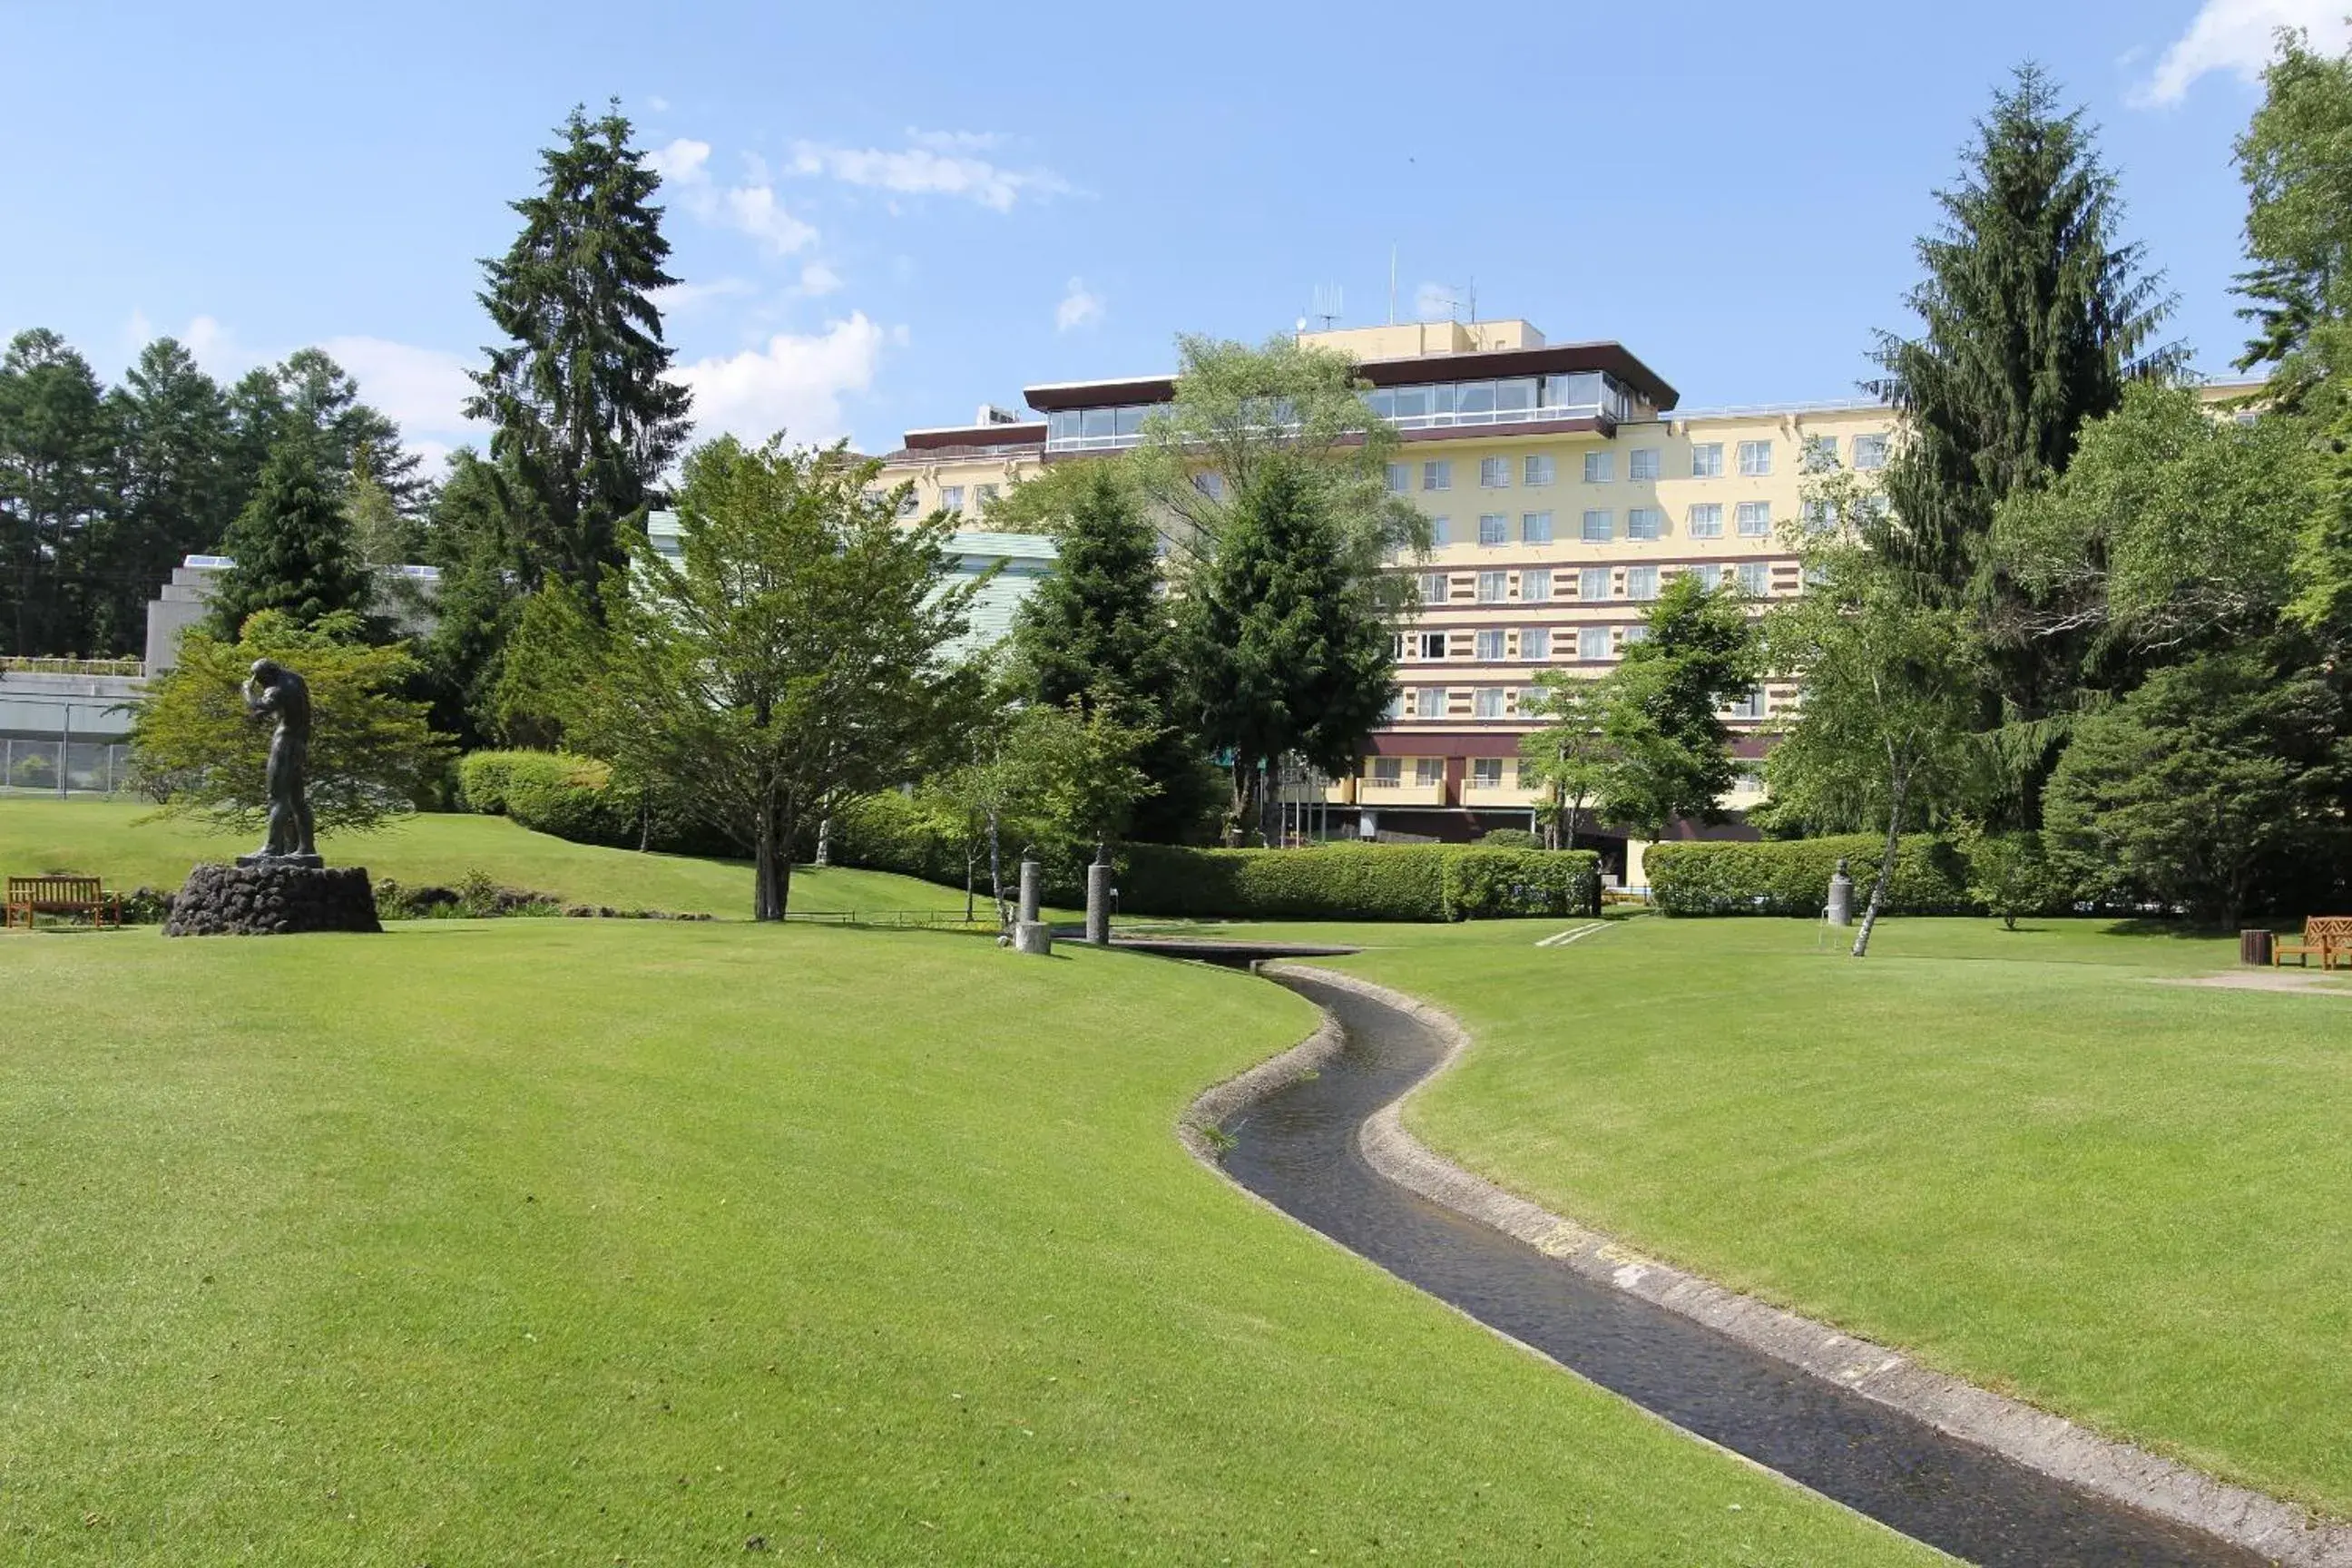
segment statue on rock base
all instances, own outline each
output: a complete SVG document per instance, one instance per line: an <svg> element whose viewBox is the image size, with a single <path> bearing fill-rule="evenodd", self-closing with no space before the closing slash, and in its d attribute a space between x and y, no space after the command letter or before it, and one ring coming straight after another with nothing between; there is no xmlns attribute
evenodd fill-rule
<svg viewBox="0 0 2352 1568"><path fill-rule="evenodd" d="M266 783L268 805L267 842L258 852L237 858L240 867L283 861L316 868L323 864L315 848L314 822L307 796L307 762L311 726L311 709L308 685L299 675L268 658L255 660L244 693L248 712L257 717L275 717L276 723L268 757Z"/></svg>

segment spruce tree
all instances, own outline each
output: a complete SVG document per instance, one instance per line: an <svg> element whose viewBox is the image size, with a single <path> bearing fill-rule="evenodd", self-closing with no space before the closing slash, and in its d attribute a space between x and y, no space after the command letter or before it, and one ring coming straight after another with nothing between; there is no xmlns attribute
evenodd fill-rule
<svg viewBox="0 0 2352 1568"><path fill-rule="evenodd" d="M614 108L593 122L576 107L562 128L562 143L542 153L543 189L512 205L525 224L505 257L483 262L488 287L479 297L509 343L492 350L467 412L495 425L491 453L525 490L520 519L525 566L533 584L551 574L595 592L603 568L625 560L620 528L649 505L656 483L686 439L689 394L663 376L672 361L652 291L676 281L662 267L669 251L652 197L660 181L630 143L631 125Z"/></svg>
<svg viewBox="0 0 2352 1568"><path fill-rule="evenodd" d="M164 337L147 345L120 387L110 395L121 437L116 464L120 494L104 552L100 644L135 649L143 644L146 603L186 554L215 549L236 512L229 493L227 406L222 390L179 342Z"/></svg>
<svg viewBox="0 0 2352 1568"><path fill-rule="evenodd" d="M110 504L110 483L115 439L110 406L88 362L54 331L37 328L16 335L0 359L0 653L45 656L93 653L92 563L96 537Z"/></svg>
<svg viewBox="0 0 2352 1568"><path fill-rule="evenodd" d="M1093 463L1049 475L1037 485L1062 489L1050 516L1059 555L1054 571L1024 599L1013 616L1012 645L1016 680L1023 698L1058 710L1075 704L1090 718L1107 706L1120 723L1159 731L1136 760L1159 790L1138 804L1129 831L1143 841L1179 842L1198 831L1212 805L1214 786L1182 703L1182 679L1171 605L1163 595L1157 534L1113 464Z"/></svg>
<svg viewBox="0 0 2352 1568"><path fill-rule="evenodd" d="M225 544L236 563L220 580L212 606L215 635L234 642L248 616L264 610L280 610L305 628L337 611L365 611L370 583L352 547L350 523L324 477L310 442L298 437L281 442L270 454L254 495L230 528Z"/></svg>
<svg viewBox="0 0 2352 1568"><path fill-rule="evenodd" d="M1233 770L1233 827L1245 833L1259 829L1265 803L1258 786L1262 770L1295 752L1331 776L1345 776L1358 767L1364 743L1387 710L1393 668L1391 631L1373 578L1353 568L1341 523L1326 506L1329 492L1298 459L1269 457L1230 509L1215 555L1192 577L1185 600L1190 662L1205 742L1230 753Z"/></svg>

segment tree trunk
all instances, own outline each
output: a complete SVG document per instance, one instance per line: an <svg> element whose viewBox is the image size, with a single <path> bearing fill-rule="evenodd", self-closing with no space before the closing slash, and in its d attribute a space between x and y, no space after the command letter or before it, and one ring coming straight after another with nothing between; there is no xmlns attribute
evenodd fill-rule
<svg viewBox="0 0 2352 1568"><path fill-rule="evenodd" d="M975 888L977 856L975 846L968 838L966 853L966 892L967 896L965 920L967 925L974 923L975 912Z"/></svg>
<svg viewBox="0 0 2352 1568"><path fill-rule="evenodd" d="M988 847L992 897L1000 930L1011 924L1006 910L1003 882L999 816L996 810L991 806L987 817Z"/></svg>
<svg viewBox="0 0 2352 1568"><path fill-rule="evenodd" d="M1889 820L1882 859L1851 954L1857 959L1865 956L1868 943L1885 902L1897 853L1900 820L1907 791L1908 769L1896 771L1891 777Z"/></svg>
<svg viewBox="0 0 2352 1568"><path fill-rule="evenodd" d="M772 794L761 807L754 846L754 921L782 921L788 900L791 847L781 802Z"/></svg>

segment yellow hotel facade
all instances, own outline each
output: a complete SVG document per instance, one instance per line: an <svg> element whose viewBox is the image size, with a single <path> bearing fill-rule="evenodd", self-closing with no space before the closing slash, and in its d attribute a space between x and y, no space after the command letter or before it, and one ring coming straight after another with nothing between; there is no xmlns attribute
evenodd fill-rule
<svg viewBox="0 0 2352 1568"><path fill-rule="evenodd" d="M1685 411L1675 390L1618 342L1549 343L1526 321L1426 323L1302 333L1300 341L1355 356L1373 405L1402 436L1387 482L1429 516L1438 541L1429 560L1397 567L1418 577L1422 609L1398 634L1398 684L1390 710L1353 777L1312 784L1320 822L1347 834L1467 838L1496 826L1528 826L1535 796L1520 781L1517 754L1534 678L1547 668L1601 675L1643 634L1644 613L1664 583L1696 571L1762 604L1801 591L1800 566L1782 529L1798 516L1809 461L1869 470L1885 462L1894 418L1885 405L1864 402ZM1040 465L1136 445L1143 417L1173 394L1165 375L1027 387L1028 418L991 407L971 426L913 431L886 462L887 482L913 481L919 508L942 507L977 520L989 500ZM1765 727L1795 694L1768 684L1727 709L1743 782L1722 804L1734 813L1755 802Z"/></svg>

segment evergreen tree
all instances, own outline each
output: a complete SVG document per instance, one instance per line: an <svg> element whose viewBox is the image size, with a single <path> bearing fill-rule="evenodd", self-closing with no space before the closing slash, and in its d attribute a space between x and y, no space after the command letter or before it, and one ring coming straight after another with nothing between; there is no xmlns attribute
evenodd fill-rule
<svg viewBox="0 0 2352 1568"><path fill-rule="evenodd" d="M435 625L417 650L435 728L457 737L464 750L476 749L498 738L497 699L506 642L518 619L520 593L514 572L508 518L512 503L508 478L498 466L462 447L451 458L447 479L435 497L423 531L420 555L442 573L435 600Z"/></svg>
<svg viewBox="0 0 2352 1568"><path fill-rule="evenodd" d="M2000 501L2065 469L2083 424L2117 407L2127 382L2170 372L2182 356L2154 336L2172 306L2158 275L2144 271L2142 247L2120 241L2121 199L2080 110L2061 111L2055 87L2036 66L2024 66L1979 122L1958 187L1937 194L1948 221L1916 246L1927 276L1907 298L1924 330L1915 339L1881 333L1876 356L1885 374L1874 388L1899 410L1906 433L1884 478L1892 512L1882 541L1923 591L1948 604L1967 604L1988 647L1983 728L2001 731L2011 815L2030 825L2090 644L2088 635L2039 635L2029 626L2030 599L1984 545Z"/></svg>
<svg viewBox="0 0 2352 1568"><path fill-rule="evenodd" d="M148 344L110 400L115 407L119 439L116 506L106 542L99 616L100 645L132 649L143 645L146 603L188 553L209 552L218 544L231 519L227 406L223 392L181 343L167 337Z"/></svg>
<svg viewBox="0 0 2352 1568"><path fill-rule="evenodd" d="M1214 786L1197 739L1183 721L1182 679L1171 606L1164 595L1157 537L1116 464L1099 462L1062 467L1015 490L1019 500L1033 506L1053 491L1041 520L1055 536L1058 558L1055 569L1023 602L1014 615L1012 639L1015 678L1023 698L1057 710L1075 704L1089 717L1107 704L1129 726L1154 733L1135 759L1158 789L1138 805L1130 831L1145 841L1179 842L1197 833L1213 805Z"/></svg>
<svg viewBox="0 0 2352 1568"><path fill-rule="evenodd" d="M2142 247L2116 240L2121 210L2115 180L2100 160L2080 110L2061 112L2053 83L2028 64L1981 121L1958 187L1936 194L1948 221L1916 247L1927 275L1906 300L1925 329L1914 339L1882 332L1875 355L1885 374L1875 388L1901 412L1906 434L1885 479L1910 565L1957 591L1969 581L1999 500L2065 468L2080 425L2117 406L2126 382L2174 365L2179 351L2150 344L2170 305L2158 275L2142 273Z"/></svg>
<svg viewBox="0 0 2352 1568"><path fill-rule="evenodd" d="M7 653L22 655L89 654L95 651L91 607L94 531L110 507L114 437L101 388L86 360L53 331L33 330L17 334L0 361L0 637Z"/></svg>
<svg viewBox="0 0 2352 1568"><path fill-rule="evenodd" d="M649 203L660 182L630 144L631 125L615 109L593 122L576 107L562 128L563 143L542 153L542 191L512 204L525 226L505 257L484 262L488 287L479 297L509 343L492 350L467 412L496 425L491 453L520 484L526 566L532 583L551 574L595 591L602 570L625 559L621 527L648 507L656 483L686 438L689 394L663 377L672 360L651 293L675 281L662 268L670 248L660 229L661 209Z"/></svg>
<svg viewBox="0 0 2352 1568"><path fill-rule="evenodd" d="M364 611L369 596L369 578L352 552L349 521L320 470L316 454L306 439L283 441L269 458L254 496L229 529L225 545L236 563L220 580L213 605L213 624L220 638L235 642L247 618L263 610L282 611L297 626L311 626L336 611Z"/></svg>
<svg viewBox="0 0 2352 1568"><path fill-rule="evenodd" d="M1233 831L1247 833L1261 826L1264 772L1294 752L1333 777L1351 773L1388 704L1393 668L1391 635L1373 575L1354 569L1341 524L1321 503L1329 493L1299 461L1269 456L1227 512L1215 554L1193 574L1183 603L1191 668L1204 742L1231 754Z"/></svg>

